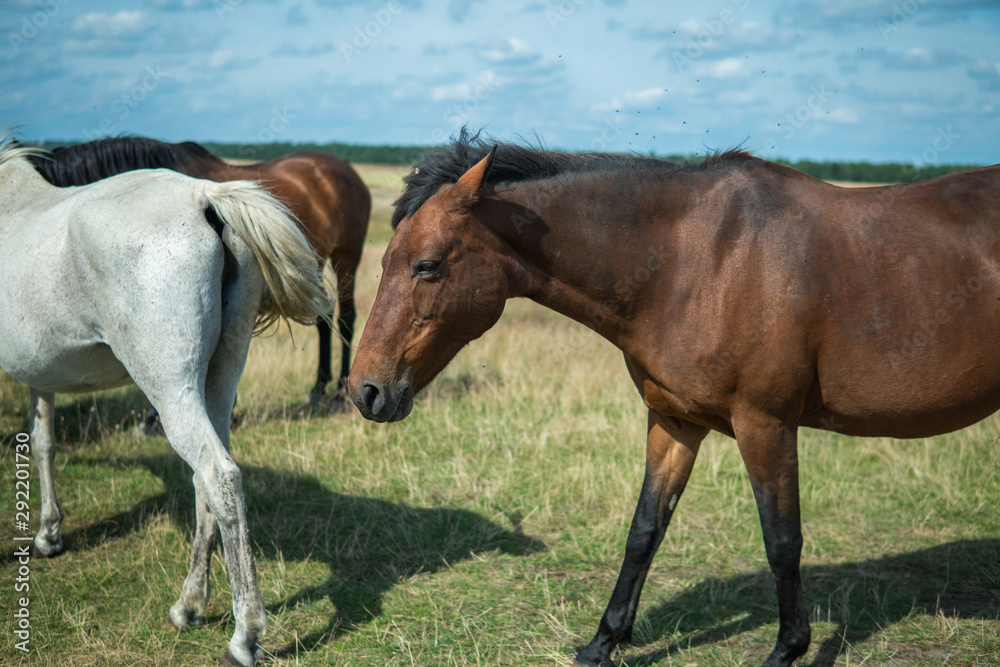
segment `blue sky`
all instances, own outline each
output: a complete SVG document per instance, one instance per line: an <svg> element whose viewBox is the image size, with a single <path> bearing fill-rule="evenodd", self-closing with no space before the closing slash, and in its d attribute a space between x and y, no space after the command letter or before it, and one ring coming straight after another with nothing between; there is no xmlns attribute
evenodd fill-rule
<svg viewBox="0 0 1000 667"><path fill-rule="evenodd" d="M670 2L631 0L464 0L151 0L129 3L75 0L0 0L0 124L30 139L90 139L129 132L163 139L257 143L275 141L426 144L443 142L464 124L510 140L521 136L551 148L691 154L740 145L763 157L985 164L1000 163L1000 0L729 0Z"/></svg>

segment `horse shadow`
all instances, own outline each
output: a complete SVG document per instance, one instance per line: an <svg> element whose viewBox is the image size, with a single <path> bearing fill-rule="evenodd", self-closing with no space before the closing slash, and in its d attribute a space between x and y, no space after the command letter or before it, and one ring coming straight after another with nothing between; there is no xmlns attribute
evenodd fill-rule
<svg viewBox="0 0 1000 667"><path fill-rule="evenodd" d="M107 438L120 431L134 428L142 421L148 402L140 389L133 385L121 389L84 394L69 403L59 402L55 409L54 416L56 441L58 450L72 450ZM29 389L18 384L16 389L0 407L0 412L9 414L8 425L17 424L13 429L0 431L0 442L7 448L12 448L16 434L27 431L29 423Z"/></svg>
<svg viewBox="0 0 1000 667"><path fill-rule="evenodd" d="M1000 619L1000 538L952 542L920 550L868 560L829 565L803 566L801 573L811 622L831 621L838 626L831 636L810 650L811 667L832 667L849 645L862 643L883 629L916 613L934 614L955 619ZM681 639L667 647L630 656L629 665L640 667L660 663L682 649L721 642L778 620L773 577L768 569L728 578L709 577L676 596L658 603L638 621L632 649L644 647L662 637L676 635ZM956 660L964 652L956 649Z"/></svg>
<svg viewBox="0 0 1000 667"><path fill-rule="evenodd" d="M143 426L151 406L144 393L134 384L119 389L83 394L71 402L60 401L55 408L55 435L59 450L70 450L105 439L121 431L136 430ZM353 415L356 410L351 400L344 394L335 395L330 393L318 404L275 405L252 409L243 408L237 399L231 422L231 430L237 430L244 426L258 426L273 422L339 415ZM437 378L415 398L418 404L467 396L495 389L503 380L495 371L485 371L477 374L466 372L451 376ZM0 416L9 415L14 418L4 421L6 428L0 428L0 448L13 449L16 434L28 431L29 388L10 380L10 391L0 393ZM143 434L163 434L155 429L143 430Z"/></svg>
<svg viewBox="0 0 1000 667"><path fill-rule="evenodd" d="M250 536L258 559L323 562L329 569L329 577L321 583L303 588L284 599L265 604L271 613L303 603L328 599L337 610L325 626L274 652L279 657L320 646L381 615L383 596L397 584L417 574L432 573L479 554L494 552L520 557L546 550L546 544L515 529L507 529L469 510L442 507L420 508L378 499L332 492L312 476L242 464ZM63 534L66 551L83 551L140 530L151 516L166 515L178 528L192 535L195 525L194 493L190 468L173 453L122 460L97 462L93 465L146 470L161 480L165 490L115 515ZM227 622L227 613L205 619L209 622Z"/></svg>

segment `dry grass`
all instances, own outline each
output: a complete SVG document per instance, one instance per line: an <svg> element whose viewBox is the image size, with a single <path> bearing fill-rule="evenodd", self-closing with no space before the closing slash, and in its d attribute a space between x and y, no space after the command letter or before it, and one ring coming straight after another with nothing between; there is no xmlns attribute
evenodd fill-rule
<svg viewBox="0 0 1000 667"><path fill-rule="evenodd" d="M616 349L578 325L526 301L513 301L496 327L466 349L418 400L412 417L400 424L376 426L351 413L297 415L315 369L315 333L299 326L254 341L240 389L233 455L242 468L259 575L271 627L264 643L272 665L566 665L592 635L614 582L642 473L645 416ZM992 419L957 434L917 441L863 440L804 430L801 441L805 587L814 622L814 643L801 665L983 665L1000 663L1000 446L1000 422ZM32 655L22 661L10 647L12 617L3 614L0 664L65 665L202 665L221 654L231 633L229 588L221 557L215 561L208 626L178 634L162 624L185 576L193 521L190 473L162 438L140 439L130 429L143 403L134 389L81 397L60 397L57 485L66 515L64 556L32 560ZM707 442L648 580L632 645L615 657L625 666L758 664L770 651L777 629L774 595L749 485L733 441L713 435ZM376 195L376 216L359 275L359 331L374 299L387 230L387 210L404 169L361 166ZM28 392L8 378L1 378L0 405L4 479L13 480L12 436L22 427ZM0 506L9 545L13 518L11 485L4 483ZM10 599L16 563L0 558L0 573Z"/></svg>

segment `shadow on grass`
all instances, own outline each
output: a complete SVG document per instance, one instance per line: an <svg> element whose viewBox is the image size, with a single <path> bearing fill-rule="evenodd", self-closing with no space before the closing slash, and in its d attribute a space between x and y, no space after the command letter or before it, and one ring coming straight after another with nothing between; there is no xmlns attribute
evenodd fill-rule
<svg viewBox="0 0 1000 667"><path fill-rule="evenodd" d="M76 400L70 403L58 401L55 411L55 436L60 450L72 449L110 436L122 429L132 429L139 423L149 404L141 390L133 385L119 389L78 395ZM25 432L28 426L28 391L25 387L23 397L19 394L16 401L11 401L0 408L18 417L14 430L0 432L0 442L11 448L18 433Z"/></svg>
<svg viewBox="0 0 1000 667"><path fill-rule="evenodd" d="M298 639L297 643L276 649L278 657L316 648L381 614L383 596L398 583L420 573L431 573L477 554L496 551L516 557L546 550L545 544L518 531L511 531L468 510L445 508L418 508L386 501L331 492L313 477L243 464L241 468L251 537L258 559L323 562L330 568L328 580L302 589L287 598L266 605L270 612L326 598L332 602L337 611L326 626ZM126 511L63 535L66 552L87 550L140 529L150 516L164 514L191 535L194 529L194 495L190 468L173 453L115 462L117 468L143 468L162 480L165 491L141 502ZM221 617L207 619L216 623Z"/></svg>
<svg viewBox="0 0 1000 667"><path fill-rule="evenodd" d="M134 429L142 423L151 407L143 392L135 384L118 389L77 395L74 401L57 400L55 415L55 434L59 449L66 451L109 437L119 430ZM282 422L353 413L357 410L345 394L335 395L332 389L317 405L310 405L304 401L300 404L271 406L258 410L241 409L238 398L230 429L237 430L243 426L257 426L278 421ZM439 377L417 396L418 403L430 400L447 400L486 391L503 382L493 370L475 374L466 372L454 377ZM0 393L0 417L4 418L0 433L0 447L13 450L16 435L28 429L28 389L6 375L3 379L11 389Z"/></svg>
<svg viewBox="0 0 1000 667"><path fill-rule="evenodd" d="M836 632L796 663L816 667L832 667L848 645L862 643L876 633L916 613L935 614L957 619L997 619L1000 615L1000 538L952 542L921 550L864 561L801 568L807 606L814 610L810 622L829 621L837 624ZM633 667L657 664L682 649L717 643L778 621L774 582L769 570L747 575L725 578L709 578L647 611L638 628L628 664ZM670 634L680 638L668 648L635 655L635 649Z"/></svg>

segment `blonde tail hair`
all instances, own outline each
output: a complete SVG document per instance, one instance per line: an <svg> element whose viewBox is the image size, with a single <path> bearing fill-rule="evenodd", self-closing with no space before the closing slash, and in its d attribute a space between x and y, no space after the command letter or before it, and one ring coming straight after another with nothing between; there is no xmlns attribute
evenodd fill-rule
<svg viewBox="0 0 1000 667"><path fill-rule="evenodd" d="M317 317L330 318L334 304L323 288L321 262L283 204L256 184L248 181L234 181L215 183L206 181L205 197L223 223L231 228L250 249L258 262L270 294L262 303L255 330L258 334L280 318L313 325Z"/></svg>

